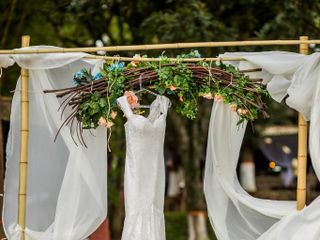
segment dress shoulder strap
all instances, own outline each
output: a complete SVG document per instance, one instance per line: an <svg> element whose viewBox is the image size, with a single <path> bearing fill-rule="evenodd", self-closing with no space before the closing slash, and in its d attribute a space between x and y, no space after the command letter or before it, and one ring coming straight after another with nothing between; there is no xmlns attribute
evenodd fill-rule
<svg viewBox="0 0 320 240"><path fill-rule="evenodd" d="M171 107L171 101L165 96L161 96L161 103L160 105L161 111L163 114L167 114L168 108Z"/></svg>
<svg viewBox="0 0 320 240"><path fill-rule="evenodd" d="M117 101L118 104L121 109L126 117L129 118L133 115L132 109L131 108L128 102L127 96L122 96L118 98Z"/></svg>

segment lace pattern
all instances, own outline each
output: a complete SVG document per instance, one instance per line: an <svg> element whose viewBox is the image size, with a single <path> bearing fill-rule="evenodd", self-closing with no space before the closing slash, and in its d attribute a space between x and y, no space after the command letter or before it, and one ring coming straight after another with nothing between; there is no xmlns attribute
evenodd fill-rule
<svg viewBox="0 0 320 240"><path fill-rule="evenodd" d="M153 207L139 211L137 214L127 215L125 220L122 237L122 240L165 240L165 229L164 216L163 212Z"/></svg>
<svg viewBox="0 0 320 240"><path fill-rule="evenodd" d="M125 125L126 139L126 157L124 182L125 200L126 216L122 236L122 240L165 240L165 231L163 211L165 188L165 171L163 150L167 111L170 104L169 99L163 96L158 96L151 105L149 117L146 117L133 113L129 105L126 97L120 97L117 101L128 120Z"/></svg>

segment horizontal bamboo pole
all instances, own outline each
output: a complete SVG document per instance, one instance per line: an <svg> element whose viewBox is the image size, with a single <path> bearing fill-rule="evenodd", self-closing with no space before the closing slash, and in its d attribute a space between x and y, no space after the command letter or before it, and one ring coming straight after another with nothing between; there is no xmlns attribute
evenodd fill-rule
<svg viewBox="0 0 320 240"><path fill-rule="evenodd" d="M202 48L221 47L244 46L252 46L275 45L289 45L312 44L320 44L320 40L254 40L250 41L238 41L216 42L203 42L181 43L157 44L138 45L116 46L95 47L71 48L61 48L53 49L49 48L47 49L22 49L4 50L0 50L0 54L29 54L52 53L56 53L79 52L93 52L102 51L111 52L126 51L149 50L176 49L185 48Z"/></svg>
<svg viewBox="0 0 320 240"><path fill-rule="evenodd" d="M106 56L88 55L90 56L86 56L83 58L90 59L101 59L113 61L115 60L118 61L128 61L147 62L159 62L160 60L160 58L137 57L130 57L110 56ZM214 61L245 61L245 59L241 58L231 58L233 57L227 58L221 58L217 57L215 58L181 58L180 60L183 62L196 62L203 61L207 62ZM177 58L167 58L168 61L176 61L179 59Z"/></svg>

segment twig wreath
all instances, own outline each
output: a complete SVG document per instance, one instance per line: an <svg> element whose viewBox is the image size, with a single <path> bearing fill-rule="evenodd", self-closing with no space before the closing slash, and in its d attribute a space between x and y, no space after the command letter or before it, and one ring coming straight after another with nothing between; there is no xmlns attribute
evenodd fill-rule
<svg viewBox="0 0 320 240"><path fill-rule="evenodd" d="M251 79L244 73L259 71L262 69L252 69L241 71L231 65L227 65L222 62L210 62L200 61L196 63L184 63L182 58L190 58L201 57L196 49L188 54L178 55L176 62L169 61L168 57L163 54L159 57L159 62L139 62L140 55L126 66L124 62L115 61L111 62L106 62L99 73L93 76L90 69L84 69L74 74L73 81L77 86L63 89L49 90L43 91L46 93L55 93L58 98L66 97L61 104L62 114L69 105L72 109L71 113L63 122L57 134L63 126L70 124L70 131L75 127L79 141L85 145L82 135L83 129L97 128L100 124L110 129L114 124L114 120L117 115L118 107L116 100L121 96L126 95L132 107L139 107L139 102L133 91L139 88L140 84L149 89L161 95L165 95L177 103L175 109L180 114L190 119L196 118L198 109L197 104L199 97L221 101L229 105L231 110L236 112L239 116L239 124L246 120L252 121L256 119L261 115L265 118L269 117L265 110L266 105L264 100L269 96L264 86L261 79Z"/></svg>

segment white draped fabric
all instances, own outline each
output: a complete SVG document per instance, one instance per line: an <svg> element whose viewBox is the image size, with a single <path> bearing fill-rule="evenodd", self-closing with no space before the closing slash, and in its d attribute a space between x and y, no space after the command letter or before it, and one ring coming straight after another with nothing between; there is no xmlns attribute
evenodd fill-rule
<svg viewBox="0 0 320 240"><path fill-rule="evenodd" d="M5 55L1 55L3 56L0 56L0 68L6 68L13 65L15 63L13 59L9 56Z"/></svg>
<svg viewBox="0 0 320 240"><path fill-rule="evenodd" d="M27 188L27 227L26 231L27 239L31 240L81 240L86 238L103 222L107 214L107 157L105 128L94 130L91 135L86 129L83 133L88 149L80 145L76 146L71 137L68 127L63 127L55 143L54 137L60 125L70 111L69 109L60 119L61 112L57 112L61 101L56 98L54 94L42 94L43 90L69 87L73 85L72 81L74 72L78 71L84 67L91 68L95 73L102 65L102 60L87 61L83 59L84 53L65 53L58 54L12 55L11 58L21 67L29 69L29 84L30 114L28 183ZM3 221L6 234L9 240L20 240L20 228L17 222L18 196L20 129L20 80L19 78L13 99L9 137L7 147L7 162L5 180L5 188ZM25 49L41 48L40 46Z"/></svg>
<svg viewBox="0 0 320 240"><path fill-rule="evenodd" d="M301 212L295 211L295 202L266 200L254 198L247 194L241 187L237 178L236 171L240 148L246 125L237 126L238 116L229 110L227 106L221 103L215 103L212 110L208 141L204 188L210 220L219 240L280 240L287 239L294 240L298 239L311 240L319 240L320 219L320 202L319 197ZM320 54L316 53L308 56L285 52L262 52L258 53L225 53L219 57L242 57L249 61L229 62L241 69L256 67L264 68L262 72L253 74L257 77L263 77L269 92L275 100L282 101L287 94L286 104L302 113L306 119L310 121L309 145L313 166L319 179L320 176L320 128L320 111L318 103L320 102L320 67L319 63Z"/></svg>

